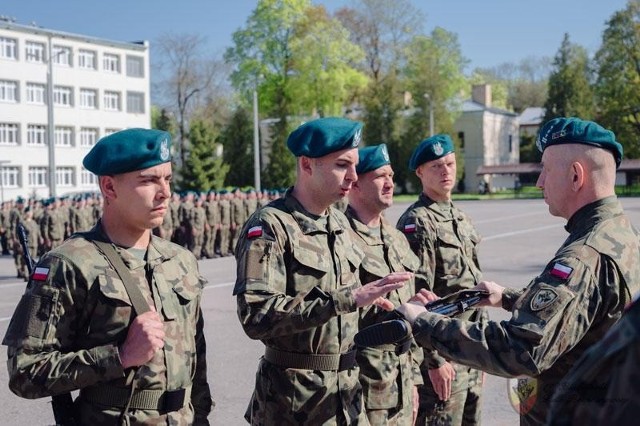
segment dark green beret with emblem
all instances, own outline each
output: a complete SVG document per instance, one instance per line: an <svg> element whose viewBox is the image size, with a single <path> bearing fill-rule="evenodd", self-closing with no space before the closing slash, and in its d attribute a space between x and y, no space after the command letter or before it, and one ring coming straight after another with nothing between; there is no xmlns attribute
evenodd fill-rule
<svg viewBox="0 0 640 426"><path fill-rule="evenodd" d="M389 164L390 162L387 145L383 143L378 145L364 147L359 150L359 162L356 168L357 174L363 174Z"/></svg>
<svg viewBox="0 0 640 426"><path fill-rule="evenodd" d="M576 117L563 117L553 119L547 122L541 127L536 144L541 153L549 146L564 144L584 144L602 148L610 151L613 155L615 159L617 168L620 164L623 156L623 146L617 141L613 132L604 128L595 122L583 120Z"/></svg>
<svg viewBox="0 0 640 426"><path fill-rule="evenodd" d="M421 165L429 161L436 160L454 152L454 145L449 135L443 134L438 134L423 140L414 151L409 161L409 167L413 172Z"/></svg>
<svg viewBox="0 0 640 426"><path fill-rule="evenodd" d="M100 139L83 160L84 167L98 176L115 175L148 168L171 161L171 137L168 132L152 129L132 128L113 133Z"/></svg>
<svg viewBox="0 0 640 426"><path fill-rule="evenodd" d="M291 133L288 138L287 145L290 150L296 157L305 156L313 158L318 158L343 149L357 148L361 140L362 123L344 118L334 117L327 117L306 122Z"/></svg>

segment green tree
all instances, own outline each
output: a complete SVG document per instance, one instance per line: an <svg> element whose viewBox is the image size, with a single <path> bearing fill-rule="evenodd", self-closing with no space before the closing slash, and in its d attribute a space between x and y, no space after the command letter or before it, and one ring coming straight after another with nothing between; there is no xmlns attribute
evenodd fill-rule
<svg viewBox="0 0 640 426"><path fill-rule="evenodd" d="M625 10L616 12L607 23L603 36L602 46L595 55L595 61L598 72L598 78L596 84L596 94L600 110L598 119L600 123L614 131L618 140L624 141L625 158L640 158L640 1L629 1Z"/></svg>
<svg viewBox="0 0 640 426"><path fill-rule="evenodd" d="M548 97L545 103L545 121L558 117L575 116L585 119L593 119L595 111L595 99L591 84L593 79L593 74L587 52L583 47L570 42L569 35L565 34L562 44L554 59L552 72L549 78Z"/></svg>
<svg viewBox="0 0 640 426"><path fill-rule="evenodd" d="M208 191L212 189L221 188L224 183L226 175L229 169L229 165L223 163L222 157L219 154L219 145L216 141L216 132L212 125L199 118L193 118L191 122L189 131L190 137L185 163L178 186L180 190Z"/></svg>
<svg viewBox="0 0 640 426"><path fill-rule="evenodd" d="M228 123L224 128L220 136L219 140L222 144L224 149L223 154L224 163L229 166L229 171L226 176L225 185L239 187L250 186L254 184L253 161L253 123L248 112L245 108L238 107Z"/></svg>
<svg viewBox="0 0 640 426"><path fill-rule="evenodd" d="M175 120L173 120L170 113L164 108L161 109L155 106L152 106L151 113L151 127L155 129L163 130L169 132L173 136L175 136L175 131L176 125Z"/></svg>

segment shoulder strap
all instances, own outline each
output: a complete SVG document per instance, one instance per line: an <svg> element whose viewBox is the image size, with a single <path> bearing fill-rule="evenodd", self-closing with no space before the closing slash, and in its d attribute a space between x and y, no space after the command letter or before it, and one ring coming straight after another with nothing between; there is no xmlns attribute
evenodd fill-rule
<svg viewBox="0 0 640 426"><path fill-rule="evenodd" d="M136 315L140 315L149 311L150 309L148 304L123 261L111 244L106 242L93 240L92 241L107 258L116 271L123 283L130 299Z"/></svg>

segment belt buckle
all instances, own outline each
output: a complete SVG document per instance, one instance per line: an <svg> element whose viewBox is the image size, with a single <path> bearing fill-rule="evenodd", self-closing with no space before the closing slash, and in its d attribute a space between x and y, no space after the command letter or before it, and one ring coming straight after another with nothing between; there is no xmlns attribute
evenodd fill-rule
<svg viewBox="0 0 640 426"><path fill-rule="evenodd" d="M179 390L166 391L163 405L163 412L171 412L180 410L184 406L185 400L184 402L186 392L185 389L177 389Z"/></svg>

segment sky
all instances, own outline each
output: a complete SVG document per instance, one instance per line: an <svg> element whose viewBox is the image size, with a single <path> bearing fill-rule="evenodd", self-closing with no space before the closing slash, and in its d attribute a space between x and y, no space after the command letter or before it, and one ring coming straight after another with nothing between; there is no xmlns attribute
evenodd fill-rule
<svg viewBox="0 0 640 426"><path fill-rule="evenodd" d="M470 62L466 73L477 67L487 68L506 63L517 63L528 57L553 57L559 48L565 33L569 34L571 42L582 45L592 54L599 48L606 23L613 13L625 8L627 0L411 0L425 15L425 31L429 32L438 26L457 34L462 53ZM14 18L17 23L28 25L33 22L40 27L119 41L148 40L153 47L153 41L163 34L198 34L204 37L214 53L222 54L231 43L231 34L243 26L256 5L255 0L68 0L0 0L0 14ZM347 0L311 0L315 4L323 4L331 12L356 2Z"/></svg>

